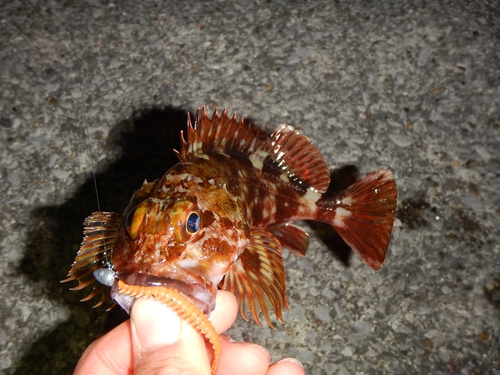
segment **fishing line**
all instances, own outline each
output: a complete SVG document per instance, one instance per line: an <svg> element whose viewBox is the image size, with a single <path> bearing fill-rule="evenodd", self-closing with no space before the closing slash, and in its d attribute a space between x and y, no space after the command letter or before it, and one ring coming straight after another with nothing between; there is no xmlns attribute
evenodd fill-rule
<svg viewBox="0 0 500 375"><path fill-rule="evenodd" d="M83 118L85 125L85 129L87 137L87 142L89 150L90 158L91 170L95 194L96 198L97 208L99 212L101 211L99 195L98 191L94 160L94 155L92 151L92 144L90 135L88 118L86 108L84 102L83 78L81 74L79 74L80 80L78 83L81 93L81 102L83 113ZM111 270L113 266L111 260L110 253L107 248L105 239L105 235L104 230L101 231L102 237L102 245L103 253L105 258L105 262L106 268L94 271L94 277L96 277L97 281L105 285L111 286L109 279L114 278L114 274ZM101 280L100 274L96 275L96 271L111 271L113 275L106 273L106 283Z"/></svg>
<svg viewBox="0 0 500 375"><path fill-rule="evenodd" d="M81 93L80 98L83 114L83 119L85 126L85 130L90 160L90 164L93 183L97 206L97 209L100 213L101 209L95 167L96 163L94 162L95 158L92 149L92 143L90 134L90 130L88 118L88 115L85 104L85 94L82 71L83 67L79 68L75 65L77 68L76 74L79 79L78 85ZM102 239L102 243L101 247L104 258L103 266L107 269L111 271L113 267L111 260L111 255L105 239L106 238L104 230L101 230ZM71 48L70 52L74 61L77 61L76 51L74 37L71 26L67 28L70 39Z"/></svg>
<svg viewBox="0 0 500 375"><path fill-rule="evenodd" d="M90 158L91 170L95 194L96 198L97 208L99 212L101 211L99 195L98 191L96 174L95 170L94 155L92 149L92 144L90 134L88 118L86 108L84 102L83 78L79 73L80 79L79 85L81 93L81 101L83 112L85 127L87 138L87 142L89 150ZM103 254L105 258L105 264L106 268L101 270L111 271L113 275L111 276L107 273L107 282L103 282L95 273L95 272L99 270L94 271L94 275L98 281L106 285L110 286L113 284L109 284L109 279L114 278L114 274L112 271L113 265L111 261L110 251L107 247L105 239L105 235L104 230L101 230L102 238L102 246Z"/></svg>
<svg viewBox="0 0 500 375"><path fill-rule="evenodd" d="M91 172L92 174L95 194L96 198L97 207L98 211L101 211L100 204L99 194L98 192L96 175L94 165L94 156L92 150L92 145L90 135L87 113L84 102L84 94L81 74L79 74L80 80L79 85L81 93L81 101L85 126L86 133L87 137L87 140L90 156ZM73 39L72 42L73 44Z"/></svg>

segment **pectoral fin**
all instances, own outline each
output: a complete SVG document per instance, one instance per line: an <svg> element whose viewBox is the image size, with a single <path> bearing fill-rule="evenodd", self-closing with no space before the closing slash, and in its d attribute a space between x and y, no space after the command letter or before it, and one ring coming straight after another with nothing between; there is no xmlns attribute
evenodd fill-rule
<svg viewBox="0 0 500 375"><path fill-rule="evenodd" d="M288 307L286 296L286 283L282 257L281 244L272 234L261 228L253 227L250 231L250 243L227 273L223 282L222 289L232 292L237 298L243 318L248 319L246 313L249 309L257 324L263 326L258 316L261 310L264 317L269 326L274 328L269 316L269 310L273 309L277 318L283 322L282 309Z"/></svg>
<svg viewBox="0 0 500 375"><path fill-rule="evenodd" d="M107 300L109 296L109 289L98 283L95 279L93 273L97 269L105 267L114 244L119 227L123 220L122 215L114 212L96 212L85 219L84 226L84 238L76 257L69 272L68 277L60 282L69 282L74 280L78 280L78 285L71 290L80 290L92 284L93 289L89 295L81 301L87 301L95 297L100 294L100 299L94 307L97 307Z"/></svg>

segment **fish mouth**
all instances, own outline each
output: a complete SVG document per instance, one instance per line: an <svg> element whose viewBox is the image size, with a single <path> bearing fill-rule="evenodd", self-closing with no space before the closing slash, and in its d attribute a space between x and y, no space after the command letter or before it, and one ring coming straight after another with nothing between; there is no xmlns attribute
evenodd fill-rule
<svg viewBox="0 0 500 375"><path fill-rule="evenodd" d="M132 296L121 293L118 286L118 280L122 281L128 285L132 286L165 287L177 290L190 299L192 303L207 315L215 308L215 301L217 289L211 282L205 281L202 277L189 273L183 273L181 274L177 271L168 273L161 277L137 272L116 272L115 279L111 289L111 296L128 314L135 299L140 298L140 295Z"/></svg>

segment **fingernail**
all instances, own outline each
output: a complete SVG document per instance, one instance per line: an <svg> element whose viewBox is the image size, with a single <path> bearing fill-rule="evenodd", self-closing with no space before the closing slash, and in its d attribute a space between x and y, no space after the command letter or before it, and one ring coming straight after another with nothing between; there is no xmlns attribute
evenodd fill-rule
<svg viewBox="0 0 500 375"><path fill-rule="evenodd" d="M142 349L151 349L160 346L171 345L179 340L181 328L181 321L176 313L160 302L147 298L143 298L136 301L132 308L131 315L131 324L137 339Z"/></svg>
<svg viewBox="0 0 500 375"><path fill-rule="evenodd" d="M269 361L270 361L271 357L267 349L262 346L255 344L249 344L249 347L255 347L253 348L257 349L266 355Z"/></svg>
<svg viewBox="0 0 500 375"><path fill-rule="evenodd" d="M294 358L285 358L281 360L276 363L290 362L299 365L303 370L304 368L301 362Z"/></svg>

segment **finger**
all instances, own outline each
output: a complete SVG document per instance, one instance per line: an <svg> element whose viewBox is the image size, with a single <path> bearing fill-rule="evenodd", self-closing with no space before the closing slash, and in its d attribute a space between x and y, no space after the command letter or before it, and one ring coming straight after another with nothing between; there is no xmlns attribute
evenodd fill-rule
<svg viewBox="0 0 500 375"><path fill-rule="evenodd" d="M227 338L223 338L222 343L222 354L216 375L231 375L235 374L242 375L265 375L269 367L270 356L267 350L262 346L250 343L240 342L229 342Z"/></svg>
<svg viewBox="0 0 500 375"><path fill-rule="evenodd" d="M211 313L209 319L218 333L220 334L226 331L233 324L236 319L238 312L238 304L235 297L232 293L226 291L222 291L218 290L216 300L216 305L215 309Z"/></svg>
<svg viewBox="0 0 500 375"><path fill-rule="evenodd" d="M127 321L92 343L86 350L80 359L75 370L74 374L79 375L91 373L98 373L103 375L128 374L133 374L134 360L131 344L131 330L130 321ZM227 330L236 318L238 311L237 303L235 298L231 293L223 291L219 291L217 296L216 307L212 313L210 319L219 333Z"/></svg>
<svg viewBox="0 0 500 375"><path fill-rule="evenodd" d="M160 375L167 374L206 375L210 374L210 365L205 343L199 332L186 322L181 320L175 312L164 304L151 299L144 298L136 301L131 310L132 343L135 363L135 374L155 374Z"/></svg>
<svg viewBox="0 0 500 375"><path fill-rule="evenodd" d="M301 363L297 360L293 358L286 358L270 366L268 371L267 371L266 375L305 375L304 369Z"/></svg>
<svg viewBox="0 0 500 375"><path fill-rule="evenodd" d="M74 375L98 374L105 375L131 375L133 372L133 362L132 351L130 343L130 337L131 333L130 322L126 321L115 328L104 336L93 342L85 351L75 368Z"/></svg>

